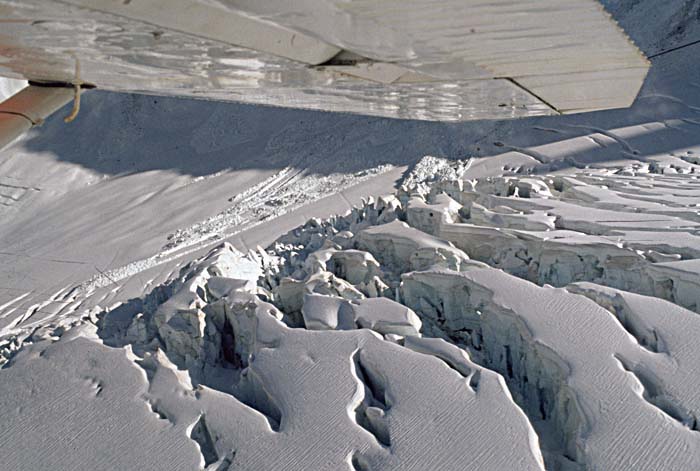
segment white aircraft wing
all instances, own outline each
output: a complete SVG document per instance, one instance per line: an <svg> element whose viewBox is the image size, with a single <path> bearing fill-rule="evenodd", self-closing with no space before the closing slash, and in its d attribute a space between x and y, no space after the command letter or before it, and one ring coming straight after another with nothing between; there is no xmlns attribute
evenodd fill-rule
<svg viewBox="0 0 700 471"><path fill-rule="evenodd" d="M595 0L237 0L0 0L0 76L28 79L33 83L95 87L112 91L170 95L411 119L446 121L512 118L628 107L634 100L650 64Z"/></svg>

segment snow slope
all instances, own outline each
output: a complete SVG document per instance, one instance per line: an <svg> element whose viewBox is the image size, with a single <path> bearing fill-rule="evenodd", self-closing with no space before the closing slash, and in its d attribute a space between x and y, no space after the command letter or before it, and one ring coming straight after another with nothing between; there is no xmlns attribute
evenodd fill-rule
<svg viewBox="0 0 700 471"><path fill-rule="evenodd" d="M7 426L0 434L2 457L12 469L522 469L692 469L700 460L697 348L700 261L700 72L693 61L700 44L677 48L698 39L695 2L610 2L609 9L652 59L653 67L636 104L630 109L582 115L460 125L411 122L99 92L87 92L78 121L65 126L60 113L0 153L0 408Z"/></svg>

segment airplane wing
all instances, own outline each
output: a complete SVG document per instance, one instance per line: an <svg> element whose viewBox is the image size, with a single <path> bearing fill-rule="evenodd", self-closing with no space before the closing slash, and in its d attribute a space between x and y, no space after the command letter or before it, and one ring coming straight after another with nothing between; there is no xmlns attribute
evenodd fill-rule
<svg viewBox="0 0 700 471"><path fill-rule="evenodd" d="M514 118L628 107L633 102L648 70L649 63L596 0L265 0L0 0L0 76L29 80L33 84L92 87L119 92L157 94L361 114L396 118L441 121Z"/></svg>

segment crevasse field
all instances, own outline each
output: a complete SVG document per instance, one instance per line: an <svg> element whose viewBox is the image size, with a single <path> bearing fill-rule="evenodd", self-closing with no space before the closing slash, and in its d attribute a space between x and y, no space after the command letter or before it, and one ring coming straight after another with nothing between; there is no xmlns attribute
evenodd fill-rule
<svg viewBox="0 0 700 471"><path fill-rule="evenodd" d="M653 63L645 85L632 108L578 115L450 124L406 121L94 91L86 94L77 121L65 125L62 111L0 153L0 469L15 470L551 470L700 470L700 21L700 2L689 0L606 1L606 6ZM0 93L10 94L13 84L4 82Z"/></svg>

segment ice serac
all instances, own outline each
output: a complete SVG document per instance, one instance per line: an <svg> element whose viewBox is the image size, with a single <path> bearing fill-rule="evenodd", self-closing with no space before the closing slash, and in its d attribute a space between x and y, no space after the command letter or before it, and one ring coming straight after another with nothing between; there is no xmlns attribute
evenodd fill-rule
<svg viewBox="0 0 700 471"><path fill-rule="evenodd" d="M371 216L374 201L344 216L307 227L306 233L281 238L289 243L310 239L318 250L307 253L270 248L279 261L278 275L265 278L273 292L284 283L283 272L302 276L308 260L323 258L327 245L341 233L344 250L364 250L380 265L372 269L390 289L383 293L417 314L420 319L420 335L384 333L385 341L437 358L479 395L484 370L501 374L513 398L533 426L548 469L686 469L700 458L695 391L697 374L692 344L698 322L692 285L697 274L693 231L696 226L690 207L656 208L658 216L622 209L569 190L599 180L620 186L619 174L604 170L577 170L567 174L519 176L465 180L463 163L454 163L459 172L439 170L434 178L417 173L397 193L396 218L387 223ZM373 430L381 444L394 443L382 419L388 412L383 387L378 387L378 404L366 406L366 426ZM356 368L375 385L379 381L361 360ZM646 177L631 171L629 185L644 186ZM583 223L586 212L601 218L587 228ZM664 195L665 178L658 178L659 192L648 190L649 195ZM341 304L374 303L377 299L345 300ZM693 182L690 176L683 178L683 191L691 191ZM415 253L425 253L422 263L413 263ZM444 263L447 256L459 260L459 264ZM367 463L356 456L358 470ZM625 232L634 228L628 241Z"/></svg>
<svg viewBox="0 0 700 471"><path fill-rule="evenodd" d="M211 253L191 271L182 273L174 293L159 306L152 315L152 324L146 329L141 329L142 332L156 330L164 348L177 358L176 363L187 365L201 365L210 360L209 355L213 355L210 334L207 330L207 314L204 309L208 300L226 296L237 289L254 289L257 283L257 279L262 273L257 263L245 258L229 244L224 244L220 249ZM233 317L230 321L237 323L243 317ZM132 324L132 331L136 330L136 325Z"/></svg>
<svg viewBox="0 0 700 471"><path fill-rule="evenodd" d="M221 276L233 251L225 245L181 272L182 282L171 285L172 293L151 315L146 331L156 330L159 334L127 345L144 356L136 361L145 371L150 383L146 398L155 412L177 424L189 424L184 431L197 445L204 463L229 462L244 469L344 469L349 460L358 469L426 469L438 463L441 469L462 469L465 459L483 469L543 469L538 440L527 419L513 401L502 377L471 362L464 349L418 338L421 322L410 308L385 298L345 299L338 293L304 292L302 310L307 329L291 328L281 322L283 313L254 294L257 288ZM200 315L201 330L179 325L178 336L205 339L207 344L168 340L173 311ZM384 340L381 334L394 335L398 342ZM226 409L217 414L217 403ZM308 277L310 282L325 271Z"/></svg>
<svg viewBox="0 0 700 471"><path fill-rule="evenodd" d="M357 237L357 243L359 247L369 251L385 265L402 272L407 271L424 269L436 265L459 270L460 266L468 260L467 256L448 242L435 238L400 221L393 221L386 224L368 228L360 232Z"/></svg>
<svg viewBox="0 0 700 471"><path fill-rule="evenodd" d="M336 297L312 293L305 293L303 299L302 313L305 327L311 330L318 330L349 329L354 328L354 319L351 313L350 304L346 301Z"/></svg>
<svg viewBox="0 0 700 471"><path fill-rule="evenodd" d="M396 302L386 298L372 298L370 299L364 299L352 304L352 307L357 325L362 328L367 328L382 334L392 334L414 336L419 334L421 327L421 322L417 315L410 309Z"/></svg>
<svg viewBox="0 0 700 471"><path fill-rule="evenodd" d="M565 174L476 178L472 180L450 176L445 180L436 180L406 200L405 218L412 226L454 244L470 257L541 285L563 286L572 282L589 281L668 300L694 311L698 310L697 236L698 216L694 201L694 167L688 168L683 176L657 176L652 184L646 181L651 165L632 167L627 175L606 169L580 170ZM675 190L671 189L674 183L680 186Z"/></svg>
<svg viewBox="0 0 700 471"><path fill-rule="evenodd" d="M350 301L335 296L312 293L304 293L302 312L305 328L312 330L349 330L357 328L367 328L382 334L394 334L399 336L410 335L420 335L421 321L413 311L398 303L386 298L369 298Z"/></svg>

